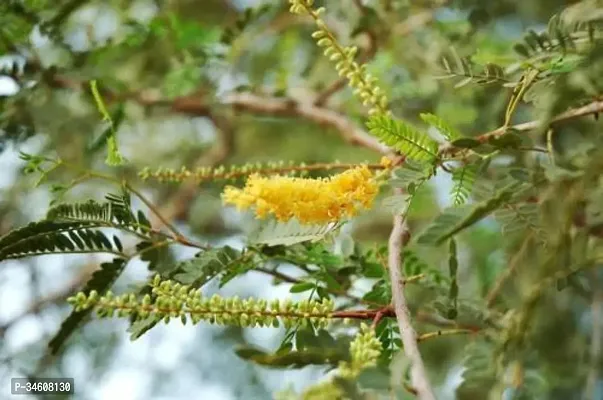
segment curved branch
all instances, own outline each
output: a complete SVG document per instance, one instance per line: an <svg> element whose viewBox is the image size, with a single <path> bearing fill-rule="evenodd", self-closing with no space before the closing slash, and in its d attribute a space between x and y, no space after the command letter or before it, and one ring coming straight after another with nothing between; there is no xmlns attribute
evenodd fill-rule
<svg viewBox="0 0 603 400"><path fill-rule="evenodd" d="M428 377L417 343L417 336L411 323L410 314L404 292L403 285L399 282L403 282L402 272L402 251L403 247L410 238L409 233L402 215L395 215L393 222L393 227L388 244L388 269L390 276L393 302L405 354L408 356L411 362L411 380L412 386L416 389L418 397L422 400L435 400L435 396Z"/></svg>
<svg viewBox="0 0 603 400"><path fill-rule="evenodd" d="M303 103L288 99L282 99L259 96L248 93L227 95L222 102L237 109L255 113L285 116L298 116L309 120L321 125L329 126L337 130L344 139L351 144L362 146L383 154L389 154L391 150L345 116L329 109L317 106L310 103Z"/></svg>

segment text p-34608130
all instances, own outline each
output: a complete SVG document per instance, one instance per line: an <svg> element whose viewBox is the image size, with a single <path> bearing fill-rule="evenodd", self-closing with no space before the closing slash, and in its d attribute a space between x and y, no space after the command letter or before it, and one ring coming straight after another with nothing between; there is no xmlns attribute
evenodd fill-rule
<svg viewBox="0 0 603 400"><path fill-rule="evenodd" d="M74 394L74 378L11 378L11 394L27 394L31 395L42 394L50 395L55 394Z"/></svg>

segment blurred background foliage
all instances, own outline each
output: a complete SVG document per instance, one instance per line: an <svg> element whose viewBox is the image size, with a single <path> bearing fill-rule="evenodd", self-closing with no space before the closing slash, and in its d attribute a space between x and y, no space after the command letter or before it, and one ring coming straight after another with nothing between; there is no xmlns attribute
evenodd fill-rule
<svg viewBox="0 0 603 400"><path fill-rule="evenodd" d="M303 105L333 110L361 129L366 111L339 78L310 35L315 29L311 19L289 13L287 1L217 0L3 0L0 4L0 158L0 234L42 217L52 199L59 195L68 202L101 197L113 188L100 181L90 181L67 191L61 187L77 177L68 170L58 169L49 176L50 183L34 188L35 179L23 173L18 151L55 155L78 165L124 178L149 195L167 217L189 234L212 243L241 247L242 227L249 222L219 202L223 183L162 183L138 177L144 167L190 168L284 160L301 163L378 161L378 153L353 144L337 126L308 118L296 110ZM433 112L470 138L501 127L514 84L529 63L548 73L529 89L510 124L550 118L568 109L600 99L603 73L601 30L603 7L600 1L534 0L421 0L315 1L328 8L327 21L341 43L358 45L359 55L387 91L394 114L420 126L419 113ZM283 330L181 326L177 321L155 329L137 342L129 343L124 321L92 321L68 342L67 350L44 366L47 375L76 377L77 398L184 398L188 392L205 399L266 399L291 385L300 390L324 375L324 367L308 366L282 372L243 360L231 351L235 346L256 345L273 352L285 336ZM498 398L579 399L587 391L592 399L603 399L601 350L593 356L592 340L601 342L601 292L600 267L567 291L549 293L530 316L529 351L507 348L507 357L521 359L525 369L522 385L510 384ZM68 310L63 300L80 286L103 258L99 256L55 256L4 263L0 269L0 380L6 388L10 378L31 371ZM459 282L461 305L456 324L481 326L504 317L500 310L486 316L474 310L513 263L520 263L517 274L501 290L501 311L523 306L544 261L531 236L509 234L491 217L461 235ZM496 348L487 336L443 336L420 345L440 399L485 399L497 383L488 370ZM601 123L591 115L556 128L551 139L557 164L571 171L594 163L600 153ZM596 45L585 53L560 48L550 54L529 46L529 30L540 32L556 27L550 19L570 7L565 20L591 23ZM356 219L345 231L363 251L382 247L391 229L391 210L380 202L390 194L384 192L378 206ZM419 231L450 203L450 177L440 174L414 198L409 223L412 232ZM287 296L291 284L248 272L220 289L215 281L208 283L209 291L271 298ZM116 125L119 149L128 162L120 167L105 166L107 125L103 123L87 84L95 79ZM433 311L434 291L425 285L408 286L408 295L419 332L432 331L444 322L420 317ZM447 251L416 248L424 264L447 275ZM128 288L146 277L143 263L131 265L116 287ZM533 167L533 156L511 151L503 154L512 165ZM529 136L532 145L546 147L546 132L537 130ZM355 284L359 294L376 289L369 278ZM165 255L164 263L192 255L180 249ZM562 201L563 183L557 183L557 200ZM600 193L594 193L592 203L600 204ZM554 203L552 214L564 207Z"/></svg>

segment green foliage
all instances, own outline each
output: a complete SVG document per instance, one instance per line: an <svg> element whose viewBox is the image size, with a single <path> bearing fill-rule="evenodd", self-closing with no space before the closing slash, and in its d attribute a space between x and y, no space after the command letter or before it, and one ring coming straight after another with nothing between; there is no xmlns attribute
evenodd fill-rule
<svg viewBox="0 0 603 400"><path fill-rule="evenodd" d="M108 252L117 254L121 252L119 242L112 243L103 232L98 231L88 228L93 228L95 224L81 221L71 222L56 222L48 220L32 223L22 228L15 230L0 238L0 260L12 259L46 254L67 253L83 253Z"/></svg>
<svg viewBox="0 0 603 400"><path fill-rule="evenodd" d="M322 365L336 367L339 363L350 359L349 348L349 344L347 340L336 340L328 331L321 329L314 331L314 329L298 329L295 334L295 351L292 343L288 346L285 340L281 346L274 354L270 354L253 347L243 347L236 350L237 355L242 358L256 363L263 366L275 368L281 367L302 368L308 365Z"/></svg>
<svg viewBox="0 0 603 400"><path fill-rule="evenodd" d="M123 164L125 160L119 151L117 143L116 132L117 130L116 125L106 107L98 89L96 79L90 82L91 91L96 105L102 117L103 122L107 122L108 127L102 136L106 137L108 150L106 162L108 165L115 166Z"/></svg>
<svg viewBox="0 0 603 400"><path fill-rule="evenodd" d="M525 204L509 204L505 207L495 212L494 216L501 225L503 234L512 235L527 230L532 232L538 237L543 237L542 226L541 227L539 208L537 204L531 203Z"/></svg>
<svg viewBox="0 0 603 400"><path fill-rule="evenodd" d="M596 20L601 20L601 18L596 16L598 10L593 7L590 15L582 9L583 14L577 18L573 21L564 20L564 15L555 15L549 21L547 30L539 33L529 29L524 36L522 42L515 45L514 50L520 55L533 61L541 63L546 62L561 55L566 56L570 53L575 53L579 54L584 52L603 38L598 30L601 28L595 25ZM552 69L559 71L560 64L556 64ZM570 58L570 62L574 62L577 60ZM563 62L559 58L557 62Z"/></svg>
<svg viewBox="0 0 603 400"><path fill-rule="evenodd" d="M289 367L290 368L301 368L310 365L322 365L339 362L341 357L340 352L329 349L306 349L302 351L289 351L281 353L269 354L261 350L253 348L241 348L236 350L236 354L241 358L266 367L279 368Z"/></svg>
<svg viewBox="0 0 603 400"><path fill-rule="evenodd" d="M174 268L163 273L180 283L196 288L203 286L206 282L219 276L220 278L220 286L224 285L233 278L253 268L253 263L250 262L250 254L241 252L228 246L223 247L208 249L197 254L194 258L183 261L174 266Z"/></svg>
<svg viewBox="0 0 603 400"><path fill-rule="evenodd" d="M255 21L263 16L271 10L273 6L269 4L265 4L260 6L247 8L244 11L237 19L234 25L226 28L222 33L221 40L224 44L229 44L239 36L245 29L247 27Z"/></svg>
<svg viewBox="0 0 603 400"><path fill-rule="evenodd" d="M273 219L265 222L252 234L251 244L265 244L271 246L283 245L288 246L307 241L317 241L322 239L330 233L334 232L337 228L337 224L316 225L308 224L301 224L295 219L291 219L286 222L280 222Z"/></svg>
<svg viewBox="0 0 603 400"><path fill-rule="evenodd" d="M409 124L399 120L395 120L386 116L377 115L369 118L367 125L371 133L377 137L383 142L389 146L401 152L410 159L418 161L434 161L437 157L438 146L436 142L424 133Z"/></svg>
<svg viewBox="0 0 603 400"><path fill-rule="evenodd" d="M477 177L480 166L478 163L475 163L457 168L452 172L453 187L451 193L453 204L457 206L465 203L471 194Z"/></svg>
<svg viewBox="0 0 603 400"><path fill-rule="evenodd" d="M105 293L122 273L127 263L127 259L121 258L115 258L112 262L102 263L99 270L94 273L81 292L84 296L88 296L92 293ZM82 323L92 310L88 309L73 310L62 324L59 330L48 344L51 354L56 354L61 348L66 341Z"/></svg>
<svg viewBox="0 0 603 400"><path fill-rule="evenodd" d="M432 224L423 232L417 240L417 243L424 245L438 245L481 220L497 210L502 206L507 203L516 192L519 186L515 183L504 188L496 194L496 196L470 207L466 206L455 208L450 208L446 210L436 218Z"/></svg>
<svg viewBox="0 0 603 400"><path fill-rule="evenodd" d="M27 147L38 147L39 155L20 154L24 173L2 187L0 261L50 254L108 253L118 257L102 266L80 292L68 298L74 309L48 346L57 357L68 339L94 310L100 318L128 317L130 338L136 340L162 321L203 322L231 327L218 337L241 340L241 327L284 327L282 343L274 352L247 345L235 350L241 360L276 369L322 366L332 374L314 385L274 397L293 399L415 398L409 376L413 343L402 343L391 290L402 284L420 353L433 386L441 386L450 372L463 365L463 381L455 391L459 400L511 397L515 399L598 397L590 382L597 381L596 310L600 307L603 170L600 131L603 65L601 0L566 2L561 0L420 2L398 1L317 2L310 0L289 0L290 16L283 1L240 10L228 2L155 1L148 16L125 2L0 1L0 74L18 85L18 93L0 97L0 149L34 137ZM308 226L295 221L234 221L215 204L225 182L248 179L250 174L324 177L333 171L351 168L368 159L380 189L374 208L357 220ZM285 286L296 301L210 297L209 281L222 288L251 270ZM119 296L110 291L129 259L139 257L154 280L132 284ZM104 35L85 16L102 8L115 19L115 33ZM385 245L391 226L391 213L403 217L403 246ZM44 219L29 224L35 196L55 196ZM198 243L219 243L242 231L246 237L244 249ZM133 193L161 223L153 227L146 214L131 207ZM61 358L26 374L49 374L70 360ZM104 184L122 186L122 192L95 201ZM402 259L401 282L391 282L389 263ZM442 174L452 177L452 190L447 198L439 186ZM174 246L193 248L196 255L182 259ZM100 343L81 338L92 357ZM93 340L110 343L99 329ZM361 321L358 334L349 321ZM149 189L156 204L142 196ZM127 166L120 150L132 157ZM374 138L390 148L383 152ZM152 188L157 181L173 185ZM35 302L36 313L47 305ZM136 178L144 188L132 189ZM375 163L385 153L387 163ZM200 206L205 218L196 218Z"/></svg>
<svg viewBox="0 0 603 400"><path fill-rule="evenodd" d="M413 160L405 160L401 166L393 170L391 179L388 182L392 187L403 188L411 195L419 186L430 178L433 173L433 165L423 162L417 162Z"/></svg>
<svg viewBox="0 0 603 400"><path fill-rule="evenodd" d="M150 223L144 214L140 211L136 217L122 197L107 195L109 201L105 203L99 203L93 200L89 200L83 203L67 204L60 204L53 207L48 210L46 219L59 222L71 222L76 221L87 222L101 226L126 228L143 233L147 233L150 229Z"/></svg>
<svg viewBox="0 0 603 400"><path fill-rule="evenodd" d="M496 372L491 351L488 345L482 342L477 342L465 348L463 364L465 368L463 375L463 382L457 390L458 394L466 393L483 394L487 394L496 382Z"/></svg>
<svg viewBox="0 0 603 400"><path fill-rule="evenodd" d="M505 71L503 67L494 63L488 63L484 66L477 69L474 63L467 57L460 57L456 51L452 49L450 56L443 57L442 60L443 67L446 74L441 76L440 79L453 78L461 78L454 87L458 89L471 83L484 84L492 84L494 83L503 84L507 82Z"/></svg>
<svg viewBox="0 0 603 400"><path fill-rule="evenodd" d="M443 135L447 140L451 142L462 137L461 133L456 130L445 121L439 117L435 115L427 113L421 113L419 116L423 121L437 129L439 133Z"/></svg>

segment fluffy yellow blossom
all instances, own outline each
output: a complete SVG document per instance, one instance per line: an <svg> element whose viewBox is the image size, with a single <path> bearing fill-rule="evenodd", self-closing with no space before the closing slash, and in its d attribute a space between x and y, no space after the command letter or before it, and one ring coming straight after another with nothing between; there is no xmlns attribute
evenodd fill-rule
<svg viewBox="0 0 603 400"><path fill-rule="evenodd" d="M309 179L281 176L263 177L255 173L249 177L244 188L240 189L230 186L225 188L222 198L224 203L234 205L240 210L245 210L253 207L257 218L261 219L273 214L279 221L286 221L294 217L302 223L315 224L334 222L346 217L353 217L362 209L370 208L378 192L378 185L368 167L363 165L328 178L316 179Z"/></svg>

